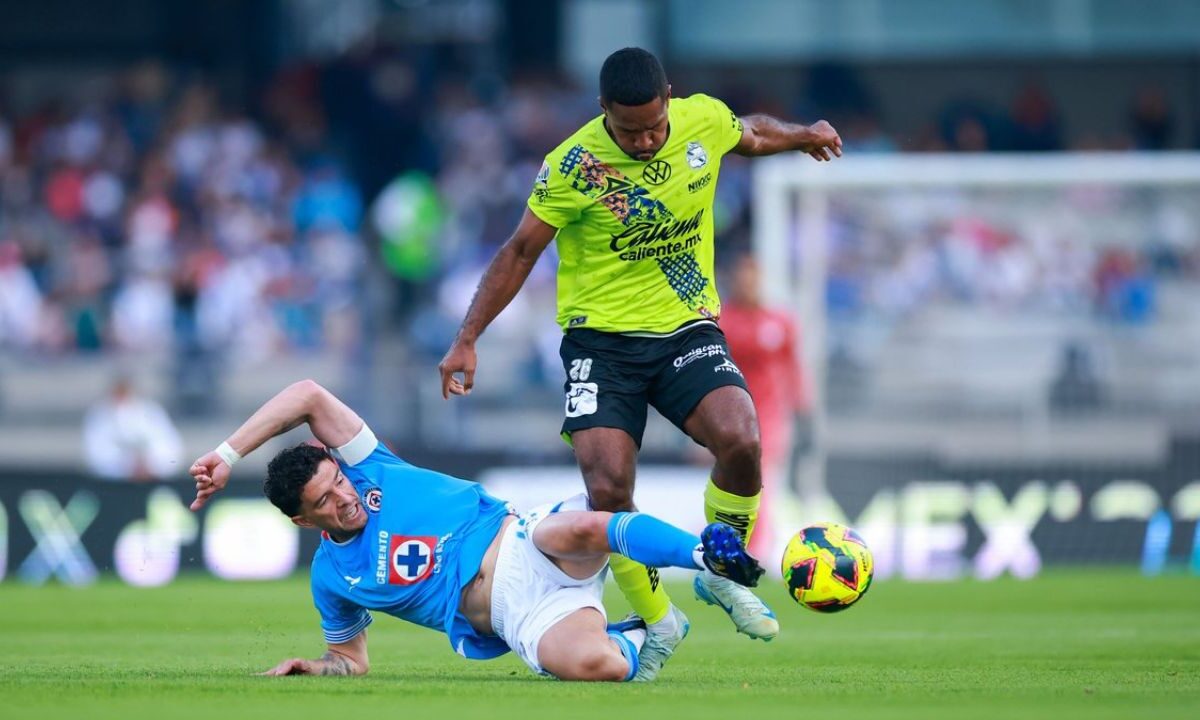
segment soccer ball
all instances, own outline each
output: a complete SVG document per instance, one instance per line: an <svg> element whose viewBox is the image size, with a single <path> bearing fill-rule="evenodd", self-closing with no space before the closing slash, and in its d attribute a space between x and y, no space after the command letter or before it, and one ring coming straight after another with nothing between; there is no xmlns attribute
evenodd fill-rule
<svg viewBox="0 0 1200 720"><path fill-rule="evenodd" d="M782 557L782 574L790 595L797 603L816 611L829 613L842 611L857 602L869 590L873 573L873 557L862 538L853 530L835 523L820 523L801 529L789 542Z"/></svg>

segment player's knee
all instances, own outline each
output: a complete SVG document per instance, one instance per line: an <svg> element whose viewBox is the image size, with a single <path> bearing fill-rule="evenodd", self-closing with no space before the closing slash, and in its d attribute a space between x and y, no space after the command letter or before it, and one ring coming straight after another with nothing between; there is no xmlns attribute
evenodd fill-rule
<svg viewBox="0 0 1200 720"><path fill-rule="evenodd" d="M613 512L634 510L632 489L629 484L614 481L610 478L593 478L588 484L588 490L590 503L593 509Z"/></svg>
<svg viewBox="0 0 1200 720"><path fill-rule="evenodd" d="M759 435L755 428L750 427L731 428L722 432L714 450L720 462L724 465L730 465L742 467L756 467L761 461L761 443Z"/></svg>
<svg viewBox="0 0 1200 720"><path fill-rule="evenodd" d="M613 516L608 513L582 513L573 513L569 528L573 546L580 549L603 551L603 548L607 546L607 531L609 519Z"/></svg>

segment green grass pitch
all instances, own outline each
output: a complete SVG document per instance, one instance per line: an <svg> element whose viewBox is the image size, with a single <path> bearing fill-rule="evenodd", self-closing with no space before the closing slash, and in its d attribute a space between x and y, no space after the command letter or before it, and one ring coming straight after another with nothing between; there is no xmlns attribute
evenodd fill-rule
<svg viewBox="0 0 1200 720"><path fill-rule="evenodd" d="M692 619L692 634L656 683L645 685L595 685L563 683L533 677L512 655L490 662L467 661L453 654L443 636L380 615L370 631L371 674L364 678L262 678L251 675L290 655L317 656L323 650L304 577L277 583L232 584L191 576L162 589L138 590L110 580L85 590L0 583L0 718L73 719L330 717L423 718L743 718L748 719L990 717L1200 718L1200 578L1177 576L1146 580L1130 571L1057 570L1035 580L920 584L880 581L856 608L837 615L820 615L790 604L778 583L769 583L764 595L780 615L783 631L779 640L767 645L737 636L721 611L693 602L686 586L673 584L671 592ZM610 594L612 615L623 612L624 602Z"/></svg>

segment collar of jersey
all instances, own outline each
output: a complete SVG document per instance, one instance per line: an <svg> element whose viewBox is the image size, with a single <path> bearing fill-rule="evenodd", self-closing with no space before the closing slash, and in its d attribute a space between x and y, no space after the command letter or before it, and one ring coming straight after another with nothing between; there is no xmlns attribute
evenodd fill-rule
<svg viewBox="0 0 1200 720"><path fill-rule="evenodd" d="M357 539L362 535L362 531L360 531L346 540L341 542L335 541L327 531L322 531L321 534L323 539L327 541L331 544L337 547L346 547Z"/></svg>

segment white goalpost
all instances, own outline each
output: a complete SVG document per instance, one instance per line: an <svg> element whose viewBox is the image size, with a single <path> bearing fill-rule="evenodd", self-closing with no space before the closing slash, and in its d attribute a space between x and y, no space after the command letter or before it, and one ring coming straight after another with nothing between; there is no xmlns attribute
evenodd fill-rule
<svg viewBox="0 0 1200 720"><path fill-rule="evenodd" d="M754 165L753 244L761 268L765 301L791 310L799 322L812 403L812 451L787 473L791 492L772 535L782 543L789 525L819 519L830 508L826 470L831 444L831 413L826 391L831 331L826 291L832 268L847 246L870 248L853 255L869 309L863 314L886 317L888 328L920 327L906 343L871 340L885 358L898 346L893 370L868 369L878 391L855 417L875 430L880 448L892 448L886 428L902 427L904 436L918 437L918 426L962 428L964 453L1022 458L1072 457L1076 451L1120 461L1163 442L1167 421L1143 423L1127 433L1095 411L1056 435L1043 390L1066 338L1098 339L1096 355L1122 371L1107 397L1117 419L1142 404L1153 417L1156 403L1200 403L1200 368L1189 368L1200 348L1200 306L1191 290L1173 296L1174 281L1156 289L1154 320L1142 322L1138 347L1170 347L1143 361L1129 345L1127 323L1113 320L1111 333L1081 288L1102 254L1116 248L1143 255L1149 244L1163 243L1165 253L1200 259L1200 153L957 154L847 156L825 164L792 155L759 160ZM1013 274L1010 286L978 291L946 284L931 265L947 261L943 248L956 223L976 223L1016 249L1024 264L988 267L994 256L973 257L975 275L991 284L993 275ZM949 351L920 349L921 341L945 326L944 317L970 328ZM911 425L865 422L894 408L925 407L915 414ZM872 254L903 257L906 243L937 245L908 265L872 259ZM915 279L893 293L887 274L904 271ZM869 450L870 442L853 443L849 429L832 446ZM982 357L974 376L947 377ZM1072 268L1066 247L1093 265ZM903 368L919 366L925 370L908 383ZM975 440L968 431L975 416L982 417ZM987 362L1013 367L988 375ZM891 296L900 297L903 309L888 307ZM971 349L971 338L979 338L987 349ZM998 318L994 332L981 318ZM1030 329L1028 338L1004 336Z"/></svg>

